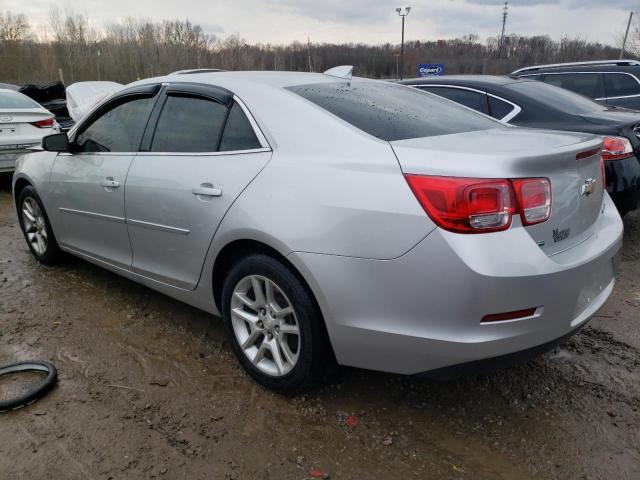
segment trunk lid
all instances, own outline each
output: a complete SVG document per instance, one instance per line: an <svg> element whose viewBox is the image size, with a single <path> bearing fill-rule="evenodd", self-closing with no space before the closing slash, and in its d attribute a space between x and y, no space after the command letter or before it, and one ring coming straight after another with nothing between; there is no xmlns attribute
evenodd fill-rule
<svg viewBox="0 0 640 480"><path fill-rule="evenodd" d="M54 115L41 108L34 108L32 109L0 109L0 145L26 144L36 143L40 141L43 135L43 129L32 125L32 123L54 117Z"/></svg>
<svg viewBox="0 0 640 480"><path fill-rule="evenodd" d="M604 189L600 161L601 139L592 135L517 128L501 128L491 130L413 139L390 142L404 173L444 176L509 179L544 177L550 179L552 191L552 210L550 219L543 223L526 227L527 231L545 253L551 255L567 249L582 242L592 234L603 205ZM514 226L520 225L520 216L515 216ZM576 159L585 152L592 152L587 157Z"/></svg>

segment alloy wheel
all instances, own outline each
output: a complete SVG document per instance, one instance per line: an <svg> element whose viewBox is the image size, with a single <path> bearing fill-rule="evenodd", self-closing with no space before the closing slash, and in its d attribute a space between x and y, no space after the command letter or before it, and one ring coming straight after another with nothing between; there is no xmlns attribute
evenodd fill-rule
<svg viewBox="0 0 640 480"><path fill-rule="evenodd" d="M300 352L300 329L294 308L282 289L273 281L261 275L249 275L238 282L234 289L231 301L231 324L238 344L246 356L257 369L270 376L279 377L286 375L296 366Z"/></svg>
<svg viewBox="0 0 640 480"><path fill-rule="evenodd" d="M23 201L22 208L22 214L24 229L28 243L36 253L40 256L44 255L47 249L48 237L45 218L36 200L32 197L28 197Z"/></svg>

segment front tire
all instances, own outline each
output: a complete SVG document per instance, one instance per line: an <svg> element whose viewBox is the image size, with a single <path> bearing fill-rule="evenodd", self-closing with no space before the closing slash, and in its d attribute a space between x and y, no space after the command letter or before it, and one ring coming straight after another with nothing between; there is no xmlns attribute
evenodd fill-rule
<svg viewBox="0 0 640 480"><path fill-rule="evenodd" d="M232 267L224 282L222 293L222 315L226 331L235 354L243 367L252 378L260 384L279 393L293 394L309 389L327 377L332 370L333 358L321 314L308 289L294 272L278 260L264 254L253 254L243 258Z"/></svg>
<svg viewBox="0 0 640 480"><path fill-rule="evenodd" d="M19 194L17 199L18 215L20 225L26 241L31 252L38 262L45 265L52 265L58 263L62 255L62 253L57 243L47 215L41 200L35 189L31 186L26 186Z"/></svg>

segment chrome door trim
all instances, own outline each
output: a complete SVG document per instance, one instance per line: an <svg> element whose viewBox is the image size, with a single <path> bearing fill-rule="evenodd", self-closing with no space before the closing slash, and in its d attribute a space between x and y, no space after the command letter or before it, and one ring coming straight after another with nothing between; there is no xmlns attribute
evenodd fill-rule
<svg viewBox="0 0 640 480"><path fill-rule="evenodd" d="M155 152L157 151L149 152L145 151L135 153L136 156L211 156L232 155L245 154L258 153L271 152L272 150L266 146L261 148L245 150L224 151L204 152Z"/></svg>
<svg viewBox="0 0 640 480"><path fill-rule="evenodd" d="M189 235L191 230L159 224L132 219L127 219L125 223L145 228L183 235Z"/></svg>
<svg viewBox="0 0 640 480"><path fill-rule="evenodd" d="M91 212L61 207L57 208L61 212L90 217L113 222L118 223L126 223L125 218L121 217L113 216Z"/></svg>
<svg viewBox="0 0 640 480"><path fill-rule="evenodd" d="M419 84L415 85L409 85L412 87L421 87L430 88L434 87L441 88L450 88L470 91L486 95L502 101L509 104L513 107L512 111L502 118L497 120L504 123L507 123L518 115L522 110L520 106L510 101L498 96L485 91L470 87L460 86L456 85L442 84Z"/></svg>

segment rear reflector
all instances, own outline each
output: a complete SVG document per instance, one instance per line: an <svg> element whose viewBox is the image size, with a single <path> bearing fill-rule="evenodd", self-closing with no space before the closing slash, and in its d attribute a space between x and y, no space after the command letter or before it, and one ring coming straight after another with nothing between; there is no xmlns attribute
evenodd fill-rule
<svg viewBox="0 0 640 480"><path fill-rule="evenodd" d="M543 222L549 219L552 205L550 181L544 178L510 180L506 179L487 179L415 175L407 174L405 178L417 199L430 218L441 228L457 233L484 233L501 231L510 228L514 214L520 214L524 226Z"/></svg>
<svg viewBox="0 0 640 480"><path fill-rule="evenodd" d="M629 140L624 137L604 137L603 141L602 158L606 161L617 160L630 157L634 155L633 148Z"/></svg>
<svg viewBox="0 0 640 480"><path fill-rule="evenodd" d="M528 309L510 312L494 314L484 316L481 322L484 323L512 320L520 319L530 317L534 315L537 309L536 307Z"/></svg>
<svg viewBox="0 0 640 480"><path fill-rule="evenodd" d="M52 127L54 123L54 119L53 118L50 118L46 119L34 122L31 122L31 125L35 126L39 128L48 128Z"/></svg>

